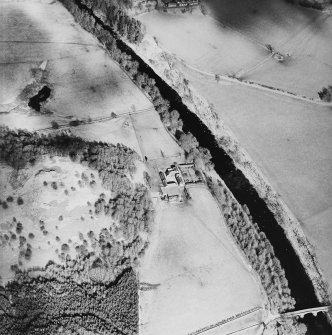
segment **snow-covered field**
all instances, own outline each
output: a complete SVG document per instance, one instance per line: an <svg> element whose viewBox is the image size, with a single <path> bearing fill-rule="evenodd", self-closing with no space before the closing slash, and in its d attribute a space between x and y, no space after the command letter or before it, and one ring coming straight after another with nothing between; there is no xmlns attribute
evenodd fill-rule
<svg viewBox="0 0 332 335"><path fill-rule="evenodd" d="M310 241L314 246L324 273L332 286L331 240L332 236L330 219L332 192L332 120L331 107L318 105L231 82L221 79L218 84L213 74L242 74L243 78L279 88L312 98L318 98L317 91L331 83L332 73L332 46L330 37L332 30L332 18L328 14L299 7L295 7L284 1L226 1L208 0L209 15L203 16L197 12L193 14L149 13L138 16L147 28L147 37L139 50L143 58L150 59L152 54L158 54L156 40L159 47L172 54L178 61L175 66L203 98L212 104L224 125L229 128L252 159L300 222ZM291 57L284 63L278 63L268 55L264 45L268 43L283 54L290 53ZM252 69L249 73L241 70ZM165 61L164 67L169 68ZM159 63L158 68L163 69Z"/></svg>
<svg viewBox="0 0 332 335"><path fill-rule="evenodd" d="M156 37L160 46L199 70L214 74L237 74L243 78L276 87L309 97L318 98L317 93L322 87L329 84L332 76L332 46L330 36L332 25L332 19L328 14L291 5L285 1L281 0L272 1L254 0L245 1L239 0L233 1L207 0L208 15L204 16L197 11L192 14L175 14L156 12L141 14L138 18L145 24L149 35ZM266 47L267 43L271 45L274 49L284 55L290 54L289 58L283 63L279 63L271 57Z"/></svg>
<svg viewBox="0 0 332 335"><path fill-rule="evenodd" d="M139 111L153 107L150 102L115 63L110 58L94 38L75 23L72 17L61 4L54 2L52 4L27 1L23 2L0 2L0 63L0 123L13 128L24 128L30 131L50 127L52 119L61 124L68 123L72 118L87 119L108 116L112 113L119 115L135 110ZM27 84L32 82L33 78L31 70L39 67L46 60L46 84L52 88L51 97L44 107L53 114L36 113L20 102L17 98ZM102 140L121 142L129 146L135 145L135 136L129 134L124 118L93 124L89 131L101 136ZM87 131L85 126L81 133L77 127L74 134L85 135ZM114 127L116 123L116 135Z"/></svg>
<svg viewBox="0 0 332 335"><path fill-rule="evenodd" d="M189 203L181 206L159 202L156 208L155 228L151 239L151 243L143 261L140 272L140 285L151 289L140 291L140 335L188 334L204 327L214 324L237 314L262 305L259 286L257 284L225 227L219 208L207 189L203 187L195 187L189 189L192 199ZM223 325L210 332L220 334L226 333L259 323L262 317L261 309L250 315ZM258 334L258 327L246 331L246 334ZM153 289L149 284L155 285Z"/></svg>
<svg viewBox="0 0 332 335"><path fill-rule="evenodd" d="M61 247L63 243L69 244L70 250L70 256L75 257L75 246L82 243L79 237L79 233L83 233L84 239L88 240L87 233L91 230L98 234L103 227L109 228L113 219L104 215L94 215L94 203L103 192L106 196L110 192L103 188L97 172L72 161L68 158L53 157L45 159L34 166L30 166L18 171L5 165L1 165L0 174L0 188L1 200L9 205L7 209L1 208L1 224L0 269L0 275L4 283L13 278L14 274L10 269L11 265L22 263L20 269L26 269L36 266L45 266L49 260L60 262ZM26 260L24 256L19 258L20 249L21 251L19 237L24 237L26 242L31 244L32 250L31 260ZM23 228L21 233L16 232L17 222L22 222ZM17 204L18 196L24 200L22 205ZM5 235L9 236L9 242L4 242ZM89 180L82 180L82 172ZM6 201L8 197L12 197L13 201ZM17 235L14 240L12 234ZM28 236L32 233L33 237Z"/></svg>
<svg viewBox="0 0 332 335"><path fill-rule="evenodd" d="M97 41L79 27L68 13L59 3L51 1L39 2L0 2L0 36L6 48L1 48L0 54L1 66L0 123L13 128L25 128L31 131L49 127L53 119L61 125L73 118L97 118L114 113L121 117L106 121L71 127L71 132L86 139L111 143L121 142L137 151L142 157L147 157L147 166L138 162L138 171L132 181L142 182L143 171L148 169L154 183L159 183L158 170L177 160L183 161L183 151L166 131L150 102L98 45ZM191 204L185 207L170 206L164 203L157 205L157 218L151 239L151 249L144 260L139 274L143 280L159 280L163 283L156 299L148 306L146 297L142 296L140 322L151 321L150 326L143 331L149 334L175 333L180 329L186 333L263 304L259 288L226 230L217 205L206 189L193 189ZM73 252L80 233L85 234L90 230L96 231L109 224L103 215L98 217L91 213L88 201L93 203L101 193L105 193L96 173L67 159L54 157L21 171L18 178L9 167L1 166L1 200L13 195L14 200L7 209L1 210L1 235L15 233L17 221L23 222L22 234L32 246L31 260L21 259L22 268L45 265L50 259L58 260L57 249L61 250L62 243L67 243ZM32 79L31 69L39 66L47 59L46 80L52 90L51 96L45 107L51 114L40 114L19 103L17 96ZM1 275L4 282L12 278L11 265L19 262L19 243L17 239L1 247ZM223 328L237 329L260 321L262 312L258 311ZM93 173L97 185L93 189L88 185L80 187L79 182L83 171L89 176ZM155 248L163 248L161 262L154 260ZM17 205L17 196L22 196L25 204ZM174 277L169 284L164 284L169 275ZM166 318L165 311L172 317L170 324ZM40 228L40 219L43 223L46 234ZM52 188L52 181L57 183L57 189ZM129 111L142 113L128 115ZM253 334L257 334L257 328L252 328ZM28 233L33 233L34 238L29 238ZM163 267L158 277L159 266ZM177 230L179 222L182 228ZM166 258L165 251L171 258Z"/></svg>

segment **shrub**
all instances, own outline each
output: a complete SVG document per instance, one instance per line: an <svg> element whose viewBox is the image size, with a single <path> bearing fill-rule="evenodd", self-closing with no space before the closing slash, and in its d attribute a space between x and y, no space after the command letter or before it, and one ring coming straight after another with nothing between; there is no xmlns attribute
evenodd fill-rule
<svg viewBox="0 0 332 335"><path fill-rule="evenodd" d="M12 196L8 196L6 200L8 202L13 202L13 200L14 200Z"/></svg>
<svg viewBox="0 0 332 335"><path fill-rule="evenodd" d="M32 250L29 248L27 248L25 254L26 255L24 255L26 260L30 260L32 255Z"/></svg>
<svg viewBox="0 0 332 335"><path fill-rule="evenodd" d="M59 128L59 124L55 121L53 120L51 123L52 128L54 129L58 129Z"/></svg>
<svg viewBox="0 0 332 335"><path fill-rule="evenodd" d="M57 182L53 181L51 184L52 188L55 190L57 190L58 186L57 187Z"/></svg>
<svg viewBox="0 0 332 335"><path fill-rule="evenodd" d="M63 245L62 243L61 250L64 252L68 252L70 248L68 244L64 243Z"/></svg>
<svg viewBox="0 0 332 335"><path fill-rule="evenodd" d="M35 237L33 233L29 233L28 236L30 239L34 239L34 237Z"/></svg>
<svg viewBox="0 0 332 335"><path fill-rule="evenodd" d="M63 216L61 214L58 218L59 221L62 221L63 220Z"/></svg>
<svg viewBox="0 0 332 335"><path fill-rule="evenodd" d="M6 201L3 201L2 203L2 207L3 209L7 209L8 207L8 205Z"/></svg>
<svg viewBox="0 0 332 335"><path fill-rule="evenodd" d="M22 230L23 230L23 226L21 222L18 222L16 226L16 232L17 234L21 234Z"/></svg>
<svg viewBox="0 0 332 335"><path fill-rule="evenodd" d="M77 119L75 120L71 120L69 123L70 126L74 126L75 127L81 124L83 122Z"/></svg>
<svg viewBox="0 0 332 335"><path fill-rule="evenodd" d="M319 97L322 101L327 102L331 102L332 100L332 86L327 86L329 87L324 87L323 86L322 91L318 92Z"/></svg>
<svg viewBox="0 0 332 335"><path fill-rule="evenodd" d="M23 246L26 242L26 238L24 236L20 236L19 238L20 246Z"/></svg>
<svg viewBox="0 0 332 335"><path fill-rule="evenodd" d="M44 236L48 235L48 231L47 230L43 230L43 234Z"/></svg>
<svg viewBox="0 0 332 335"><path fill-rule="evenodd" d="M23 197L18 197L17 199L17 203L18 205L22 205L24 202L22 198Z"/></svg>
<svg viewBox="0 0 332 335"><path fill-rule="evenodd" d="M43 185L46 186L48 185L47 181L43 181Z"/></svg>

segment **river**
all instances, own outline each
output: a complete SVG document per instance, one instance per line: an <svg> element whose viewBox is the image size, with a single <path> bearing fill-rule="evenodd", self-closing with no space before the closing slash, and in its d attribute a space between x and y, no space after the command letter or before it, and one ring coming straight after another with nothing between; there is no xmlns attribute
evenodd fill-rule
<svg viewBox="0 0 332 335"><path fill-rule="evenodd" d="M87 12L94 17L96 21L116 39L118 48L122 51L132 56L139 64L138 70L147 74L155 80L157 86L163 97L169 101L172 109L176 109L179 113L184 125L184 130L189 131L195 136L201 146L207 148L211 152L212 158L216 171L241 205L246 204L249 209L254 221L258 224L259 228L264 232L274 248L275 254L284 269L292 294L296 301L296 309L302 309L316 307L320 305L315 294L311 281L307 275L301 262L282 228L278 223L264 201L250 183L241 170L237 169L232 159L218 144L214 136L208 128L199 118L195 113L191 112L183 102L179 94L154 72L154 70L147 64L126 44L107 26L87 7L78 0L75 0L76 5L82 10ZM332 329L323 313L319 313L317 317L309 315L302 320L308 326L308 335L332 335Z"/></svg>

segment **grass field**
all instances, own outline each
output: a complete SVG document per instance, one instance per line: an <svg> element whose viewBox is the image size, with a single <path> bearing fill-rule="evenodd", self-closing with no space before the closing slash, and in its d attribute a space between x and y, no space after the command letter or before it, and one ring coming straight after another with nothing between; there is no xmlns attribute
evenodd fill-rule
<svg viewBox="0 0 332 335"><path fill-rule="evenodd" d="M157 206L156 226L152 236L151 244L143 261L140 272L140 283L154 284L156 288L146 291L140 291L140 316L141 322L140 331L141 335L164 334L188 334L196 330L223 320L233 315L261 305L259 289L257 285L227 232L218 207L207 189L202 187L188 189L193 199L187 204L182 206L170 205L160 202ZM254 324L261 319L261 312L259 311L251 315L221 326L216 333L224 333Z"/></svg>

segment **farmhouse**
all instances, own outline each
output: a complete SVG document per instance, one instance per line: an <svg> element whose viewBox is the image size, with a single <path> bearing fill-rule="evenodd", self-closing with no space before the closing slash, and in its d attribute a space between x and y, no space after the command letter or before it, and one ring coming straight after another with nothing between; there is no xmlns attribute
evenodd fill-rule
<svg viewBox="0 0 332 335"><path fill-rule="evenodd" d="M164 200L182 202L184 197L190 198L189 194L185 186L187 184L203 182L203 179L201 174L195 167L193 163L179 164L174 163L164 171L159 171L159 175L162 183L161 190L161 198Z"/></svg>
<svg viewBox="0 0 332 335"><path fill-rule="evenodd" d="M199 0L162 0L164 7L172 8L181 7L195 6L199 4Z"/></svg>

